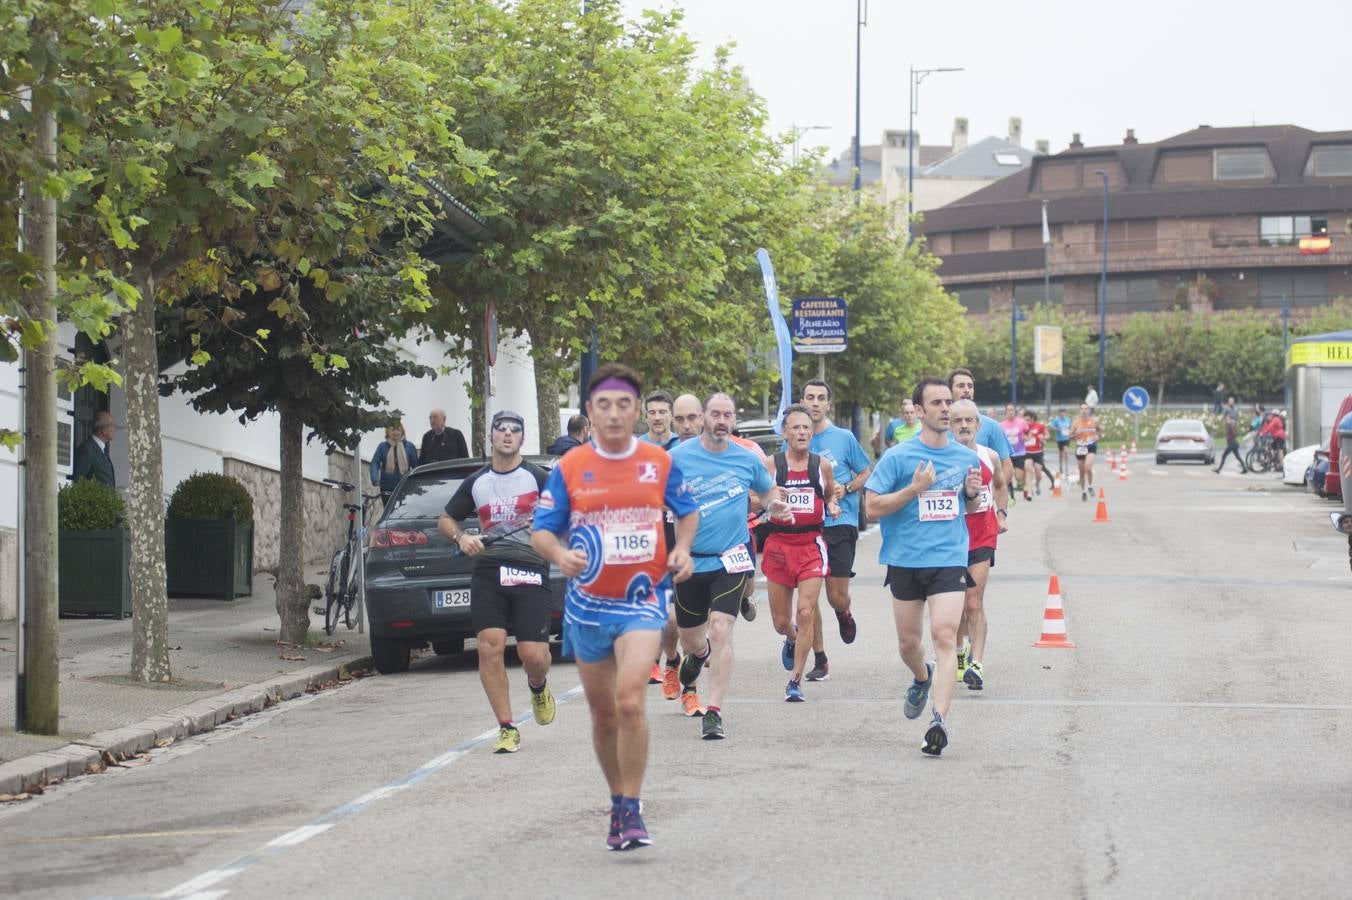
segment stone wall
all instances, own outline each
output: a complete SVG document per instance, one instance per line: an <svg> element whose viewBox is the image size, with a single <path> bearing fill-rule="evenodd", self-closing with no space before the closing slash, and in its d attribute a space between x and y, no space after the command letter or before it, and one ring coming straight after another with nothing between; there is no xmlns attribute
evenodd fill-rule
<svg viewBox="0 0 1352 900"><path fill-rule="evenodd" d="M18 549L17 530L10 528L0 528L0 621L7 621L15 619L17 615L17 581Z"/></svg>
<svg viewBox="0 0 1352 900"><path fill-rule="evenodd" d="M275 570L278 563L279 528L281 519L280 500L280 475L276 470L227 456L223 461L223 472L240 480L252 496L254 507L254 570ZM346 538L346 514L342 508L347 494L322 482L307 479L304 486L305 546L305 561L307 565L327 560ZM351 454L334 452L329 455L329 477L342 480L350 479L352 474Z"/></svg>

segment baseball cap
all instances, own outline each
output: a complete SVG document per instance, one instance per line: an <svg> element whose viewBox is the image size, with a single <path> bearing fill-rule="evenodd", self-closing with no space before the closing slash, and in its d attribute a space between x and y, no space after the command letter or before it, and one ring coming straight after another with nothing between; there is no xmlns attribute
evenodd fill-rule
<svg viewBox="0 0 1352 900"><path fill-rule="evenodd" d="M496 427L501 421L509 421L514 422L520 425L524 433L525 424L525 420L519 413L509 410L500 410L493 415L491 422L491 427Z"/></svg>

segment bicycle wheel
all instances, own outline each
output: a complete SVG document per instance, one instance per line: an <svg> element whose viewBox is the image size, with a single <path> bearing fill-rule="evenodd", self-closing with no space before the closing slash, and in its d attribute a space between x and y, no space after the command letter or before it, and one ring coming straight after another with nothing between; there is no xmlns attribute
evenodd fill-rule
<svg viewBox="0 0 1352 900"><path fill-rule="evenodd" d="M1244 460L1244 464L1249 470L1257 472L1262 470L1258 468L1259 460L1259 452L1257 447L1248 451Z"/></svg>
<svg viewBox="0 0 1352 900"><path fill-rule="evenodd" d="M348 593L347 548L345 547L335 555L332 565L329 588L326 593L325 633L330 636L334 635L340 617L343 613L345 597Z"/></svg>
<svg viewBox="0 0 1352 900"><path fill-rule="evenodd" d="M344 623L348 630L352 630L360 618L360 608L358 592L359 574L357 570L359 559L356 554L351 554L346 574L343 607L343 617Z"/></svg>

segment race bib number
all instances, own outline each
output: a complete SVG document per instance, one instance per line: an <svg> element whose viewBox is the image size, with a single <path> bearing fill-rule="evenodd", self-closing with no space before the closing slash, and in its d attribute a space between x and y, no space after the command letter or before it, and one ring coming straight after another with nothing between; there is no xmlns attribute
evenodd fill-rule
<svg viewBox="0 0 1352 900"><path fill-rule="evenodd" d="M526 569L521 569L509 566L500 566L499 573L499 582L501 586L507 587L525 585L541 586L543 582L542 573Z"/></svg>
<svg viewBox="0 0 1352 900"><path fill-rule="evenodd" d="M1089 449L1088 445L1082 443L1076 445L1076 457L1085 457L1088 455Z"/></svg>
<svg viewBox="0 0 1352 900"><path fill-rule="evenodd" d="M754 567L750 553L745 545L741 545L725 552L719 557L726 572L734 574L753 571Z"/></svg>
<svg viewBox="0 0 1352 900"><path fill-rule="evenodd" d="M785 492L784 498L789 507L790 511L796 514L812 514L815 509L816 493L811 489L803 490L793 489Z"/></svg>
<svg viewBox="0 0 1352 900"><path fill-rule="evenodd" d="M606 525L604 532L604 562L608 565L621 565L645 563L654 560L659 538L657 527L652 524L635 523Z"/></svg>
<svg viewBox="0 0 1352 900"><path fill-rule="evenodd" d="M978 496L978 503L976 512L980 513L990 510L992 503L992 495L989 486L985 484L982 488Z"/></svg>
<svg viewBox="0 0 1352 900"><path fill-rule="evenodd" d="M919 522L945 521L955 519L959 513L958 494L956 490L924 491L919 498Z"/></svg>

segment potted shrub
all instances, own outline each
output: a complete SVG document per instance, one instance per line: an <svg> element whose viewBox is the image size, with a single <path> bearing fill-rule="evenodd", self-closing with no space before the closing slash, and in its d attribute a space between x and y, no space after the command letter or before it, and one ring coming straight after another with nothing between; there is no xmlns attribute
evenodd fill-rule
<svg viewBox="0 0 1352 900"><path fill-rule="evenodd" d="M242 483L233 477L217 473L195 473L180 483L171 497L166 522L166 560L168 593L172 596L201 596L232 600L238 596L252 594L253 512L252 499Z"/></svg>
<svg viewBox="0 0 1352 900"><path fill-rule="evenodd" d="M129 579L129 536L124 524L124 508L122 500L114 489L94 479L83 479L60 488L58 495L58 615L107 615L125 617L132 615Z"/></svg>

